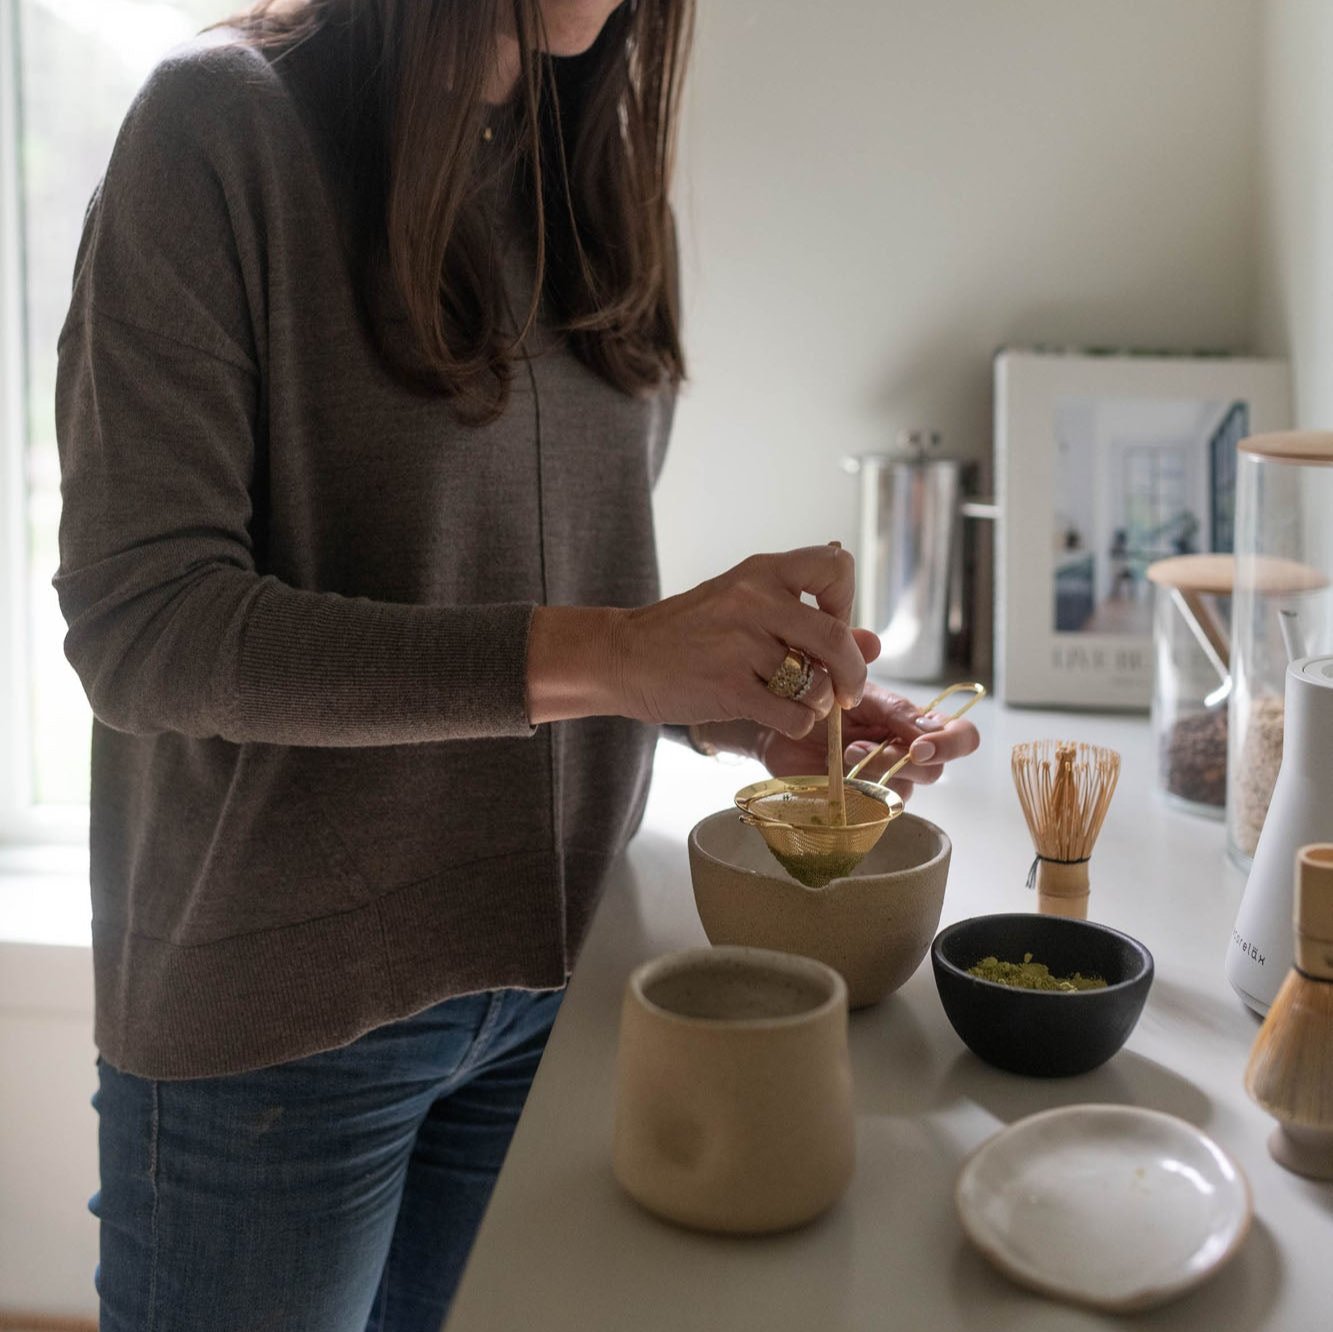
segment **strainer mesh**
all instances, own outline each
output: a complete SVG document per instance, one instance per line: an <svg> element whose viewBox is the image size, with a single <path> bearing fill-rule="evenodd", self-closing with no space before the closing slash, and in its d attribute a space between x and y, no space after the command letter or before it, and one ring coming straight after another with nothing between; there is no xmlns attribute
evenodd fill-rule
<svg viewBox="0 0 1333 1332"><path fill-rule="evenodd" d="M849 874L880 839L892 816L882 801L845 787L847 826L836 826L829 823L827 788L811 787L805 789L772 793L752 799L745 805L771 852L787 872L806 886L821 887L835 878Z"/></svg>

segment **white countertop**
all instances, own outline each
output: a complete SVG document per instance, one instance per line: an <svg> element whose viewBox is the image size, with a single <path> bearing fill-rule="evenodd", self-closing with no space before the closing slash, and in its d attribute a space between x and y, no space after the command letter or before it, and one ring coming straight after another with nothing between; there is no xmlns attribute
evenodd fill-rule
<svg viewBox="0 0 1333 1332"><path fill-rule="evenodd" d="M1113 746L1124 756L1120 783L1091 864L1091 917L1142 939L1155 956L1156 977L1142 1018L1122 1052L1092 1074L1061 1080L1029 1079L997 1071L973 1057L953 1032L938 1001L928 958L902 990L850 1019L857 1114L857 1169L845 1198L809 1228L775 1238L725 1239L689 1232L655 1219L621 1193L611 1173L610 1149L618 1011L625 979L638 962L673 949L707 943L693 905L684 838L696 819L730 804L732 791L763 773L755 766L708 760L664 741L645 824L610 883L564 1003L454 1307L448 1332L628 1332L753 1332L1018 1328L1059 1332L1120 1326L1306 1332L1329 1328L1333 1298L1333 1189L1290 1176L1269 1159L1265 1142L1273 1123L1243 1092L1242 1073L1258 1024L1230 991L1221 967L1244 879L1226 860L1223 825L1173 810L1154 796L1147 719L1005 710L988 700L971 712L983 735L982 750L914 797L911 807L948 830L955 848L941 924L982 913L1035 908L1023 884L1033 853L1009 774L1009 749L1016 741L1059 736ZM967 1154L1003 1126L1042 1109L1083 1102L1122 1102L1168 1111L1202 1128L1239 1162L1252 1184L1257 1220L1239 1255L1214 1279L1177 1302L1131 1319L1087 1312L1025 1292L996 1273L965 1239L953 1208L954 1177Z"/></svg>

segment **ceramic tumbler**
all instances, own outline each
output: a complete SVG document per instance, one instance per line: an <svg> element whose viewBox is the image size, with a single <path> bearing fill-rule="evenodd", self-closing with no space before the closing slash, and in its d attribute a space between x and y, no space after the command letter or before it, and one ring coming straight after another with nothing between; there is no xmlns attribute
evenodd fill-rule
<svg viewBox="0 0 1333 1332"><path fill-rule="evenodd" d="M621 1015L613 1146L613 1170L622 1187L646 1209L684 1226L713 1232L762 1233L795 1228L825 1211L845 1191L853 1169L854 1114L847 1037L847 987L838 972L814 959L762 949L723 947L691 949L663 956L639 967L628 980Z"/></svg>

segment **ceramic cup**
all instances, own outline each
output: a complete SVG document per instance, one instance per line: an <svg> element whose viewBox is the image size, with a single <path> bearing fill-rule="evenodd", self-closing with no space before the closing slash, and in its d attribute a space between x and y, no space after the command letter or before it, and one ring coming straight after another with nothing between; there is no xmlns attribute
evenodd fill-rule
<svg viewBox="0 0 1333 1332"><path fill-rule="evenodd" d="M847 990L838 972L815 960L761 949L723 947L692 949L666 955L638 967L627 983L621 1016L613 1147L613 1170L622 1187L648 1210L685 1226L715 1232L760 1233L784 1230L806 1223L827 1209L846 1189L853 1167L853 1106L847 1039Z"/></svg>
<svg viewBox="0 0 1333 1332"><path fill-rule="evenodd" d="M836 968L847 983L851 1008L873 1004L902 986L917 969L929 949L941 915L951 855L950 838L935 824L906 812L896 819L852 874L816 890L801 885L778 865L757 831L743 825L733 809L700 820L687 838L695 902L710 942L777 949L818 959Z"/></svg>

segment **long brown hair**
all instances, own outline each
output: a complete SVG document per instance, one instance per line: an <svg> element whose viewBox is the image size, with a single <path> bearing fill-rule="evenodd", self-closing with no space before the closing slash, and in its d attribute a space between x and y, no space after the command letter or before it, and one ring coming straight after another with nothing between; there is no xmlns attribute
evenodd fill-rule
<svg viewBox="0 0 1333 1332"><path fill-rule="evenodd" d="M680 381L685 373L679 329L676 240L668 198L681 84L692 30L694 0L622 0L588 54L558 62L544 55L540 0L261 0L226 25L293 66L340 174L351 257L368 317L389 366L405 381L448 396L468 420L494 419L507 403L511 366L545 296L574 353L603 379L631 394ZM507 322L492 233L477 208L486 82L494 67L499 25L511 23L522 61L510 112L510 144L531 208L536 277L525 317ZM372 293L387 272L394 308L390 319Z"/></svg>

